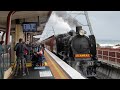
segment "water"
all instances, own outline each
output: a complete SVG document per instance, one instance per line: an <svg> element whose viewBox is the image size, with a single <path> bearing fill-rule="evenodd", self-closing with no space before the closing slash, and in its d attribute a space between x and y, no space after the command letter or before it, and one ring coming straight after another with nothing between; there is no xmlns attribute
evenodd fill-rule
<svg viewBox="0 0 120 90"><path fill-rule="evenodd" d="M96 43L100 45L101 46L114 46L120 44L120 40L96 40Z"/></svg>

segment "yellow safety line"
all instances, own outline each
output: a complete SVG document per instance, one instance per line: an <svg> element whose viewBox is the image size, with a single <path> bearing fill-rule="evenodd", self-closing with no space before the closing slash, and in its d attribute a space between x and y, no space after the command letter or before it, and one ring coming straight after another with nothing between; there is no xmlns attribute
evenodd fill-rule
<svg viewBox="0 0 120 90"><path fill-rule="evenodd" d="M32 63L27 63L27 67L31 67L32 65ZM44 62L45 66L47 66L47 62Z"/></svg>
<svg viewBox="0 0 120 90"><path fill-rule="evenodd" d="M30 63L26 63L27 68L28 67L31 67L33 65Z"/></svg>
<svg viewBox="0 0 120 90"><path fill-rule="evenodd" d="M48 55L46 54L49 59L55 68L56 70L63 79L67 79L65 77L57 67Z"/></svg>
<svg viewBox="0 0 120 90"><path fill-rule="evenodd" d="M45 62L45 66L47 66L47 62Z"/></svg>

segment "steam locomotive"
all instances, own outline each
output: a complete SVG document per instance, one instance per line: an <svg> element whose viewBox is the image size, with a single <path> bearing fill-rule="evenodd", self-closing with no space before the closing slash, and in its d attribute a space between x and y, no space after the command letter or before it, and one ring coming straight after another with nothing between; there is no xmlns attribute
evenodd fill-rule
<svg viewBox="0 0 120 90"><path fill-rule="evenodd" d="M77 27L76 28L76 33L74 30L70 30L68 33L60 34L56 36L54 36L54 35L43 41L42 43L44 43L47 49L48 49L59 57L67 63L78 71L80 72L87 77L92 77L96 76L96 67L98 66L98 62L96 54L96 41L94 35L90 35L89 37L85 36L86 32L87 31L83 30L81 26Z"/></svg>

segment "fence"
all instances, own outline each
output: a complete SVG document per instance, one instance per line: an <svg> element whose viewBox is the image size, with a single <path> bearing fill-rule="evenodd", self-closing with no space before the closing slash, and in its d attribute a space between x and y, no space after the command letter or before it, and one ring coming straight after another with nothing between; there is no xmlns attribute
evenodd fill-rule
<svg viewBox="0 0 120 90"><path fill-rule="evenodd" d="M120 66L120 49L116 49L106 48L97 48L97 54L98 58L104 60L102 61L106 61L108 63L112 63L118 66L119 64Z"/></svg>
<svg viewBox="0 0 120 90"><path fill-rule="evenodd" d="M3 79L4 75L4 71L6 71L11 65L11 46L9 45L5 45L3 46L4 50L2 53L2 57L0 57L1 58L0 61L0 79Z"/></svg>

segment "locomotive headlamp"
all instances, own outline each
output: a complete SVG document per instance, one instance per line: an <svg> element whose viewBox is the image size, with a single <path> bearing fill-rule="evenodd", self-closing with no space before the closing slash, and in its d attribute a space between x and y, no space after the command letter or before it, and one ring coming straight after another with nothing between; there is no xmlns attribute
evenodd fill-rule
<svg viewBox="0 0 120 90"><path fill-rule="evenodd" d="M79 30L79 34L82 36L86 34L86 31L82 29L83 30Z"/></svg>

